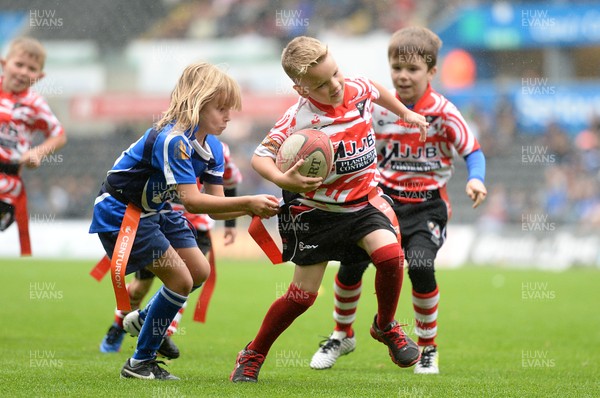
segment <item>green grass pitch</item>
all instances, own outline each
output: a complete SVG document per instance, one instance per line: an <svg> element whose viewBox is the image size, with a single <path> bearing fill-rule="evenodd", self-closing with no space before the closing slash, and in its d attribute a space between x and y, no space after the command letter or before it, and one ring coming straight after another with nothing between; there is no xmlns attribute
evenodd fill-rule
<svg viewBox="0 0 600 398"><path fill-rule="evenodd" d="M263 262L222 261L218 262L218 282L205 325L191 321L198 292L193 294L179 333L173 337L183 353L181 357L168 363L168 370L183 379L178 382L119 380L119 370L132 351L136 340L126 335L121 353L101 354L97 347L112 320L114 298L109 278L99 283L88 276L92 261L47 261L31 259L0 260L3 285L1 291L2 365L0 369L0 396L47 397L143 396L148 397L417 397L600 397L600 319L598 307L600 303L600 271L587 269L576 269L561 273L473 267L437 271L441 294L439 324L440 376L413 375L412 369L400 369L391 362L385 346L369 337L369 328L376 306L373 284L374 268L366 273L355 327L358 344L355 352L339 359L334 368L322 371L310 370L308 364L321 339L332 330L332 281L336 268L330 267L327 271L321 293L314 306L296 321L273 346L256 384L233 384L228 379L237 353L255 334L269 305L284 292L291 278L293 267L273 266ZM408 324L405 329L414 337L409 281L406 277L397 316L399 321Z"/></svg>

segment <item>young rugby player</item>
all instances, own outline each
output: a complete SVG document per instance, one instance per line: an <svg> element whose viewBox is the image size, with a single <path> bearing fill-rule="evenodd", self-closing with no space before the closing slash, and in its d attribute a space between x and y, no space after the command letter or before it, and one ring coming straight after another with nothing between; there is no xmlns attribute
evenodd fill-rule
<svg viewBox="0 0 600 398"><path fill-rule="evenodd" d="M216 136L222 134L230 119L230 109L239 109L241 104L239 87L233 79L214 66L206 63L195 63L186 68L172 93L170 106L161 119L119 157L107 175L95 204L90 233L97 233L109 257L116 253L115 263L119 269L126 263L126 274L147 268L165 284L149 302L145 310L146 315L138 337L136 351L121 369L121 378L132 378L169 380L178 378L161 368L155 358L168 327L186 301L189 294L206 280L209 274L209 263L198 247L192 230L181 213L172 210L170 201L177 198L189 213L208 213L214 218L228 219L248 214L269 217L277 213L279 206L276 198L269 195L243 196L225 199L222 185L223 163L222 147ZM117 275L115 286L118 301L126 297L125 309L130 304L124 285L124 275ZM197 178L203 183L205 193L199 192ZM126 248L131 248L127 259Z"/></svg>
<svg viewBox="0 0 600 398"><path fill-rule="evenodd" d="M209 232L215 226L215 221L205 214L194 214L187 212L181 204L172 203L174 211L182 211L184 216L195 229L197 245L204 255L210 259L209 254L212 248L212 240ZM135 278L126 286L132 310L138 309L141 303L150 290L155 274L145 269L135 272ZM100 345L100 351L106 353L119 352L126 332L123 327L123 319L129 313L116 309L113 323L108 330ZM223 184L225 197L236 197L237 186L242 180L242 175L236 164L232 161L229 146L222 141L224 162ZM177 332L186 304L179 311L172 322L157 352L164 357L171 359L179 358L180 353L178 348L170 337ZM237 232L235 228L237 219L225 220L225 236L224 245L229 245L234 242Z"/></svg>
<svg viewBox="0 0 600 398"><path fill-rule="evenodd" d="M447 223L452 212L445 187L453 172L454 152L465 159L468 171L466 192L476 209L484 200L487 193L484 183L485 171L485 159L476 138L455 106L444 97L433 90L430 84L436 72L436 61L441 42L437 35L428 29L420 27L408 27L393 33L388 48L388 57L395 96L409 108L427 118L429 128L425 145L419 141L420 132L380 106L376 106L372 116L379 152L379 169L382 175L380 186L394 201L393 207L399 221L403 247L408 266L408 272L412 285L412 299L415 317L415 329L422 355L413 372L419 374L439 374L437 343L436 345L439 291L434 272L434 260L445 239ZM324 369L332 367L340 355L348 354L355 349L356 341L352 327L361 291L361 277L369 262L348 261L342 264L334 281L334 331L313 356L310 366L315 369Z"/></svg>
<svg viewBox="0 0 600 398"><path fill-rule="evenodd" d="M22 37L16 39L9 44L6 58L0 60L3 72L0 78L0 231L4 231L16 220L18 225L22 255L31 255L31 250L28 229L28 216L25 189L20 174L23 167L38 168L47 157L65 145L67 140L63 128L42 97L29 88L45 76L43 70L46 57L46 51L40 42L32 38ZM46 137L42 143L32 148L31 144L35 132L40 132Z"/></svg>
<svg viewBox="0 0 600 398"><path fill-rule="evenodd" d="M380 177L376 164L377 158L371 116L371 103L378 103L401 117L425 135L427 124L424 117L409 110L397 99L378 84L364 78L345 79L326 46L316 39L308 37L297 37L287 45L282 54L282 66L300 96L299 101L288 110L258 147L252 159L252 166L265 178L283 189L285 202L279 214L279 231L283 241L283 258L296 264L293 279L286 293L271 305L256 336L238 355L235 367L229 378L234 382L256 382L262 365L273 343L284 330L314 303L328 260L354 261L360 259L373 261L377 270L375 284L378 306L371 328L371 335L387 346L392 360L401 367L412 366L419 358L419 351L415 343L406 336L394 318L402 282L403 255L392 220L379 209L388 204L376 190ZM275 160L278 149L286 138L295 131L308 128L320 130L328 135L333 144L335 153L334 165L327 179L304 177L297 172L302 160L284 174L276 167Z"/></svg>

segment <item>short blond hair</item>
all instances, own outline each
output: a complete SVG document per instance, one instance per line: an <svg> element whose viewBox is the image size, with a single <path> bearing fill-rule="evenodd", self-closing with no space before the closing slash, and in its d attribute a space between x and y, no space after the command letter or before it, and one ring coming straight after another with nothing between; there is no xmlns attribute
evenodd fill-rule
<svg viewBox="0 0 600 398"><path fill-rule="evenodd" d="M215 99L219 99L219 107L237 110L241 110L241 94L239 86L236 81L219 68L206 62L198 62L186 67L171 95L170 106L154 127L159 130L171 123L175 123L175 129L183 132L189 129L193 129L199 125L200 112L207 103Z"/></svg>
<svg viewBox="0 0 600 398"><path fill-rule="evenodd" d="M42 44L37 40L33 38L29 37L20 37L15 39L10 43L6 57L7 59L14 55L20 51L25 53L29 56L35 59L40 62L41 69L43 69L45 63L46 57L46 51Z"/></svg>
<svg viewBox="0 0 600 398"><path fill-rule="evenodd" d="M412 57L419 56L424 60L429 70L436 66L438 53L442 45L441 39L432 31L424 27L409 27L398 30L394 33L389 41L388 50L388 59L391 60L399 58L411 59Z"/></svg>
<svg viewBox="0 0 600 398"><path fill-rule="evenodd" d="M281 60L283 68L286 74L296 83L306 74L309 67L319 64L325 58L328 53L328 47L315 38L304 36L293 38L283 50Z"/></svg>

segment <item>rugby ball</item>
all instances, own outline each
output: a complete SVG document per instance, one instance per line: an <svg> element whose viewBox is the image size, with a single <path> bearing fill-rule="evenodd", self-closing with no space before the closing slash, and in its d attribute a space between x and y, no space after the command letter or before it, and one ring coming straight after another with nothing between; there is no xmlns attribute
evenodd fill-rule
<svg viewBox="0 0 600 398"><path fill-rule="evenodd" d="M285 172L295 165L300 159L304 159L305 161L299 170L300 174L307 177L322 177L324 180L328 175L332 166L334 155L333 146L328 136L321 131L309 129L305 129L296 132L289 136L283 143L279 149L276 158L276 166L283 172Z"/></svg>

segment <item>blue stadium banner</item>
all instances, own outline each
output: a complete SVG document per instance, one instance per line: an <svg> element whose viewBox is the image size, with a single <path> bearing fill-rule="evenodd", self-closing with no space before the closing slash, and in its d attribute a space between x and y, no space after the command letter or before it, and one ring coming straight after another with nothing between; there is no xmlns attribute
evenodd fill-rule
<svg viewBox="0 0 600 398"><path fill-rule="evenodd" d="M557 84L546 78L523 78L521 82L508 85L498 85L491 82L481 82L468 89L452 91L448 90L443 93L466 115L476 112L482 112L492 116L503 101L512 106L520 132L527 134L543 134L550 123L557 123L569 133L573 135L589 127L594 118L600 118L600 84L591 82L581 83Z"/></svg>
<svg viewBox="0 0 600 398"><path fill-rule="evenodd" d="M600 40L600 6L596 3L580 3L564 2L555 4L535 3L512 4L508 2L496 2L492 4L462 7L446 19L440 22L436 32L444 42L444 47L449 48L457 47L470 50L479 49L511 49L553 46L573 46L598 44Z"/></svg>
<svg viewBox="0 0 600 398"><path fill-rule="evenodd" d="M27 21L27 13L20 11L0 11L0 47L4 46L23 29Z"/></svg>

